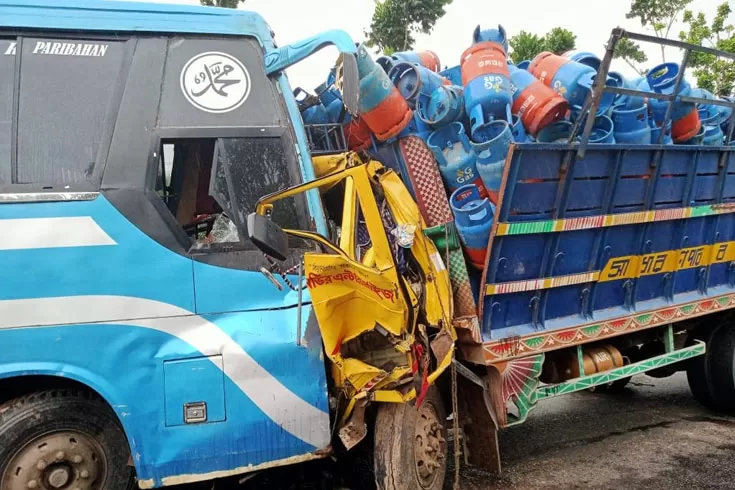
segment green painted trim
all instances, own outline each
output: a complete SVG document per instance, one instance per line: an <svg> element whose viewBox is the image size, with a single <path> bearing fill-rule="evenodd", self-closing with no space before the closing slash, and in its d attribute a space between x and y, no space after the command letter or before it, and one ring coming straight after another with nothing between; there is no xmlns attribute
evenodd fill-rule
<svg viewBox="0 0 735 490"><path fill-rule="evenodd" d="M608 383L659 368L668 365L705 354L706 348L704 342L697 341L694 345L678 350L605 372L577 378L558 384L538 387L536 399L540 400L587 389L596 386Z"/></svg>
<svg viewBox="0 0 735 490"><path fill-rule="evenodd" d="M577 357L579 369L580 376L585 376L584 361L584 354L582 345L578 345L577 348Z"/></svg>

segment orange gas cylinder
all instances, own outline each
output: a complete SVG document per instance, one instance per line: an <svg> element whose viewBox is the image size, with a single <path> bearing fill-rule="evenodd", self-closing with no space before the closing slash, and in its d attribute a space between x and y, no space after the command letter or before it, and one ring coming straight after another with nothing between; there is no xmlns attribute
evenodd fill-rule
<svg viewBox="0 0 735 490"><path fill-rule="evenodd" d="M437 54L432 51L427 50L425 51L417 52L423 66L432 71L437 73L441 70L441 66L440 61Z"/></svg>
<svg viewBox="0 0 735 490"><path fill-rule="evenodd" d="M690 112L682 118L671 123L672 125L671 130L673 139L675 143L682 143L688 141L698 134L702 126L698 111L695 106Z"/></svg>
<svg viewBox="0 0 735 490"><path fill-rule="evenodd" d="M381 66L374 61L363 45L359 45L357 52L357 63L360 80L360 112L365 122L379 140L383 141L398 135L412 120L413 114L403 97L391 81Z"/></svg>
<svg viewBox="0 0 735 490"><path fill-rule="evenodd" d="M529 133L535 136L539 131L553 122L563 119L569 110L568 102L551 88L543 84L527 71L509 65L513 96L512 114L519 116L524 126Z"/></svg>
<svg viewBox="0 0 735 490"><path fill-rule="evenodd" d="M497 119L510 121L510 108L512 101L510 77L506 53L501 45L493 42L480 42L471 46L461 56L461 74L464 91L465 110L470 119L471 132L473 136L477 129L485 124Z"/></svg>
<svg viewBox="0 0 735 490"><path fill-rule="evenodd" d="M371 143L372 132L363 118L354 118L343 125L343 129L348 148L353 151L359 151L367 149Z"/></svg>

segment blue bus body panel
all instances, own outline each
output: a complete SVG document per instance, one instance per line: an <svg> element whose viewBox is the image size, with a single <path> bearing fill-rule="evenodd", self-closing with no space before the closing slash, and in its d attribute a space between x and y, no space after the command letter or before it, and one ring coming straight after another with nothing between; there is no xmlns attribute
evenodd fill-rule
<svg viewBox="0 0 735 490"><path fill-rule="evenodd" d="M483 340L490 341L576 326L732 292L735 241L735 148L719 147L590 145L583 160L575 160L577 145L520 144L515 146L506 165L504 188L490 243L483 304Z"/></svg>
<svg viewBox="0 0 735 490"><path fill-rule="evenodd" d="M314 327L309 303L301 311L305 340L300 346L296 340L298 311L296 294L286 288L281 293L259 272L239 271L243 278L234 281L232 270L197 263L207 280L228 287L235 285L246 298L249 290L258 291L257 298L228 313L197 313L194 290L196 278L192 260L174 253L142 233L101 195L92 200L57 203L0 204L0 222L5 232L29 231L27 235L3 239L0 254L3 279L0 289L0 378L38 374L65 377L84 383L100 393L117 413L129 440L139 478L148 486L176 483L184 475L205 475L225 471L245 471L251 467L305 456L329 445L330 437L326 377L318 329ZM181 402L192 401L208 400L211 412L207 424L181 425ZM194 376L184 376L195 367L199 372Z"/></svg>

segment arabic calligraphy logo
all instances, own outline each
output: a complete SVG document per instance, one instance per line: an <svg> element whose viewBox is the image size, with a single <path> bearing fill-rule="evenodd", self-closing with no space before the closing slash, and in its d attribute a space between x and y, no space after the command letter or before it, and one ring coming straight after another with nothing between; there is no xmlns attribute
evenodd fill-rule
<svg viewBox="0 0 735 490"><path fill-rule="evenodd" d="M207 52L197 55L188 61L181 72L181 88L188 101L196 107L202 110L213 113L223 113L231 111L239 107L249 96L251 86L249 74L241 62L232 56L219 52Z"/></svg>

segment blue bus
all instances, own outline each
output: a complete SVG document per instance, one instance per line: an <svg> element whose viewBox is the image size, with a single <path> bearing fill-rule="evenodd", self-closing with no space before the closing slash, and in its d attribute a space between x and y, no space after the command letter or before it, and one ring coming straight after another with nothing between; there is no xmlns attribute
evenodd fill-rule
<svg viewBox="0 0 735 490"><path fill-rule="evenodd" d="M262 195L314 178L304 126L283 68L332 43L350 58L356 44L342 31L330 31L293 47L277 48L268 24L256 13L228 9L88 0L11 0L0 3L0 346L0 488L123 490L136 478L141 489L209 479L317 458L329 454L331 431L325 364L320 342L301 341L311 336L309 303L287 288L276 288L260 269L268 265L262 253L240 237L236 226ZM282 225L325 231L324 213L313 195L285 203L273 215Z"/></svg>

